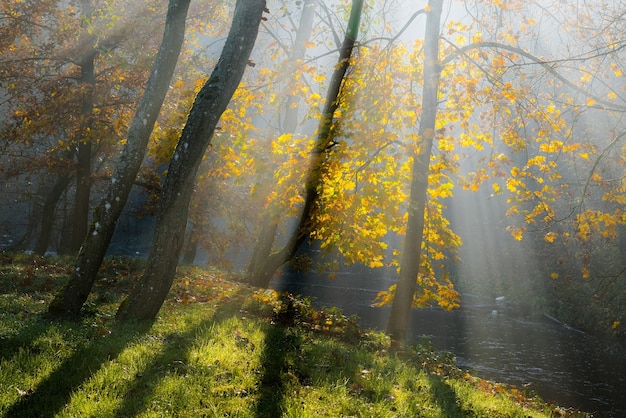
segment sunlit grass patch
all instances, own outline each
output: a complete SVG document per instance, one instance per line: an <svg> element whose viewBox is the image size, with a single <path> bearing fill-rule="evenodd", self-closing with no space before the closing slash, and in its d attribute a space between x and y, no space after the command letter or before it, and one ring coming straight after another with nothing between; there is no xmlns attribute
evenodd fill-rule
<svg viewBox="0 0 626 418"><path fill-rule="evenodd" d="M250 288L219 273L195 268L181 268L177 283L155 322L121 324L114 321L115 303L138 274L133 267L115 259L105 266L102 280L80 322L49 322L42 314L52 292L23 290L20 286L0 298L0 343L0 416L116 417L121 416L155 417L170 416L306 417L310 416L435 417L496 416L509 417L550 417L552 409L539 401L531 400L515 389L474 378L456 368L451 355L433 350L426 341L416 345L396 346L382 333L360 330L354 318L345 317L336 307L316 311L308 300L273 291ZM23 270L18 266L0 268L0 279L10 275L20 282ZM51 266L51 271L66 271L62 264ZM100 298L103 291L111 292L111 298ZM30 265L34 260L26 258L21 262Z"/></svg>

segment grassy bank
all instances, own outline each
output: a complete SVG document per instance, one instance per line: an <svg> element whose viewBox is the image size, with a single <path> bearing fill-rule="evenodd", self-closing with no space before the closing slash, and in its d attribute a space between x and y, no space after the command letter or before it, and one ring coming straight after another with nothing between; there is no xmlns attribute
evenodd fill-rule
<svg viewBox="0 0 626 418"><path fill-rule="evenodd" d="M215 272L185 267L157 321L152 324L119 324L112 320L117 304L141 271L140 261L106 259L103 276L87 305L82 322L48 322L42 315L54 291L65 281L72 266L67 260L0 254L0 416L13 417L103 417L210 416L265 417L353 416L358 417L533 417L583 416L546 404L514 388L475 378L454 367L451 357L431 350L427 344L394 348L383 334L361 330L353 318L345 318L338 310L314 310L308 301L282 294L250 288Z"/></svg>

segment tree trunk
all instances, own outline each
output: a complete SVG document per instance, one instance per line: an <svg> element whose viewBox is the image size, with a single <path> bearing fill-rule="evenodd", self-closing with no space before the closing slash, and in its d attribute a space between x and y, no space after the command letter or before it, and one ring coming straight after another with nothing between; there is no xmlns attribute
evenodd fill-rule
<svg viewBox="0 0 626 418"><path fill-rule="evenodd" d="M316 7L319 0L306 0L303 6L303 9L291 55L284 75L291 78L286 90L290 92L285 103L285 114L281 132L284 134L291 134L295 133L298 122L298 107L300 100L300 96L292 93L292 87L296 81L298 74L296 70L298 64L304 57L306 50L306 44L309 40L311 35ZM264 260L270 255L278 228L279 220L274 205L270 204L270 208L265 211L264 221L251 258L247 268L247 272L248 276L253 277L256 275Z"/></svg>
<svg viewBox="0 0 626 418"><path fill-rule="evenodd" d="M82 32L79 39L76 60L80 70L79 84L82 103L81 107L79 128L73 144L76 150L75 190L73 212L71 219L71 235L68 246L63 250L69 253L77 254L88 227L89 207L91 188L91 167L93 123L94 98L96 81L95 70L95 61L99 51L94 47L97 41L94 36L88 31L87 26L92 17L94 8L91 0L80 0L81 10Z"/></svg>
<svg viewBox="0 0 626 418"><path fill-rule="evenodd" d="M430 0L429 4L430 8L427 17L424 46L424 81L422 103L422 110L418 132L421 141L418 153L414 155L412 178L408 213L407 228L400 268L400 272L386 331L394 341L404 341L406 338L420 264L428 183L429 164L435 131L435 124L437 112L437 100L440 68L438 59L440 20L442 9L442 0Z"/></svg>
<svg viewBox="0 0 626 418"><path fill-rule="evenodd" d="M194 262L197 254L198 244L198 237L200 230L196 223L193 223L189 229L187 230L182 259L182 263L185 265L192 265Z"/></svg>
<svg viewBox="0 0 626 418"><path fill-rule="evenodd" d="M345 75L350 64L350 59L358 33L363 4L363 0L353 0L351 12L345 37L341 48L338 62L331 78L324 109L320 118L316 143L313 150L313 155L305 186L305 203L296 229L284 247L269 256L250 280L253 284L260 287L267 287L274 273L283 265L293 258L304 241L309 237L312 230L311 220L315 206L319 197L319 189L321 182L324 163L331 149L334 145L333 116L338 107L341 89Z"/></svg>
<svg viewBox="0 0 626 418"><path fill-rule="evenodd" d="M249 277L253 277L257 272L270 254L276 235L278 228L278 223L274 218L264 220L263 224L252 255L247 267L247 273Z"/></svg>
<svg viewBox="0 0 626 418"><path fill-rule="evenodd" d="M302 13L292 51L289 65L287 65L288 76L291 78L289 88L293 85L297 76L296 69L300 62L304 58L306 50L306 43L310 40L318 0L305 0ZM282 128L282 133L293 133L296 131L298 119L298 105L300 101L300 96L290 93L287 97L285 108L285 116Z"/></svg>
<svg viewBox="0 0 626 418"><path fill-rule="evenodd" d="M117 316L119 320L151 320L155 318L166 297L173 282L183 242L188 215L190 201L198 169L205 151L211 141L215 127L240 82L256 39L261 18L266 4L265 0L237 0L233 22L219 60L211 75L198 94L193 105L170 164L158 208L156 228L146 269L140 282L118 309Z"/></svg>
<svg viewBox="0 0 626 418"><path fill-rule="evenodd" d="M91 166L92 148L91 135L93 120L95 80L94 66L98 52L94 49L90 49L80 60L81 75L80 82L83 86L83 101L81 111L81 132L76 145L77 149L76 186L71 246L69 250L73 253L77 253L86 234L88 228L89 208L91 188Z"/></svg>
<svg viewBox="0 0 626 418"><path fill-rule="evenodd" d="M54 216L58 202L61 197L70 183L71 177L66 173L62 174L59 174L56 182L46 197L42 210L41 227L34 250L35 254L44 256L49 246L54 225Z"/></svg>
<svg viewBox="0 0 626 418"><path fill-rule="evenodd" d="M170 0L168 8L163 38L144 92L128 131L128 138L114 172L104 198L94 211L92 222L76 261L76 266L68 284L59 292L48 308L49 315L56 317L76 317L91 291L101 264L112 238L116 224L123 209L146 152L147 144L164 100L183 44L186 18L190 0Z"/></svg>

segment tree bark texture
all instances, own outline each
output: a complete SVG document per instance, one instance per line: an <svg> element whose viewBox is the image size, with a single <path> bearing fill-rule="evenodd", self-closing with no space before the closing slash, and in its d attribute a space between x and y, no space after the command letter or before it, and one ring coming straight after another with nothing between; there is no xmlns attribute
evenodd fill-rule
<svg viewBox="0 0 626 418"><path fill-rule="evenodd" d="M399 276L386 330L387 334L395 341L404 341L406 338L420 264L422 238L423 240L424 219L427 196L429 165L433 142L435 134L435 124L437 113L437 101L440 70L438 64L440 20L442 9L442 0L430 0L427 16L424 45L424 82L422 100L422 109L418 133L421 140L418 153L414 156L407 225Z"/></svg>
<svg viewBox="0 0 626 418"><path fill-rule="evenodd" d="M48 308L48 315L55 317L77 317L90 292L111 240L117 223L144 158L150 136L164 100L183 44L186 20L190 0L170 0L167 13L163 38L143 94L128 131L128 138L109 184L104 198L94 210L92 222L82 244L76 260L75 268L69 282L56 296Z"/></svg>
<svg viewBox="0 0 626 418"><path fill-rule="evenodd" d="M315 206L319 197L319 191L324 163L334 143L333 122L333 116L338 107L343 81L350 64L350 59L358 33L363 5L363 0L353 0L351 12L344 40L340 52L338 62L332 75L327 93L325 105L319 122L318 135L313 151L312 159L305 185L305 203L297 227L285 246L276 252L270 254L261 266L259 270L251 279L252 284L261 287L267 287L274 273L283 265L293 258L302 244L310 235L312 228L311 221Z"/></svg>
<svg viewBox="0 0 626 418"><path fill-rule="evenodd" d="M188 215L190 198L192 194L198 169L205 151L211 141L215 127L240 82L256 39L262 15L266 4L265 0L237 0L233 22L219 60L211 75L198 94L193 105L169 166L167 175L159 202L156 228L146 268L140 282L118 309L117 318L121 320L151 320L155 318L166 297L173 282L183 242Z"/></svg>

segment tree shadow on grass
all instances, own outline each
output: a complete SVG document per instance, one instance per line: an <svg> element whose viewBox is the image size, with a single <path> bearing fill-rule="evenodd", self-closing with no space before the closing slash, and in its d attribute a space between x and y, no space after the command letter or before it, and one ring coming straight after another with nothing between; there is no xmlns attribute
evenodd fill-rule
<svg viewBox="0 0 626 418"><path fill-rule="evenodd" d="M463 410L460 405L460 400L455 392L441 377L433 375L429 375L429 379L432 397L438 404L444 416L448 418L473 416L472 412Z"/></svg>
<svg viewBox="0 0 626 418"><path fill-rule="evenodd" d="M53 417L66 405L73 391L83 383L105 363L114 359L133 341L149 330L152 323L145 322L131 325L116 324L111 328L111 334L96 338L80 346L51 373L31 392L24 395L6 411L6 417Z"/></svg>
<svg viewBox="0 0 626 418"><path fill-rule="evenodd" d="M130 345L149 331L154 322L147 321L138 323L120 324L113 324L110 335L95 338L80 346L32 391L22 397L6 411L6 417L52 417L59 413L68 402L73 392L83 384L106 363L115 359ZM192 326L185 332L174 331L164 336L164 348L158 355L151 359L149 364L141 374L136 376L127 390L120 407L116 412L116 416L135 416L147 407L146 403L162 378L166 375L186 367L183 361L189 349L200 334L207 328L226 320L238 312L239 303L226 303L221 305L214 314ZM33 331L28 332L34 336L28 338L31 344L35 338ZM42 324L42 330L39 334L45 332L46 327ZM54 324L48 322L48 327ZM237 300L236 294L232 299Z"/></svg>
<svg viewBox="0 0 626 418"><path fill-rule="evenodd" d="M265 336L264 349L261 358L261 368L262 372L259 382L259 396L255 408L255 416L261 418L277 417L282 415L286 390L285 380L289 375L301 381L307 379L294 364L301 350L301 337L293 329L298 313L293 304L294 299L286 293L281 293L280 299L284 308L273 314L271 322Z"/></svg>
<svg viewBox="0 0 626 418"><path fill-rule="evenodd" d="M358 372L348 347L333 343L333 337L329 335L327 340L319 343L309 340L303 332L299 309L293 305L294 298L286 293L280 295L284 308L275 313L265 335L264 348L261 357L261 375L259 379L258 396L254 413L256 418L270 418L282 416L288 408L285 401L292 385L301 388L318 384L326 384L333 385L340 381L345 381L346 375L354 381L358 380ZM365 397L377 395L360 390L358 383L351 390ZM372 359L361 358L364 364L372 364ZM327 358L323 363L312 363L322 358Z"/></svg>
<svg viewBox="0 0 626 418"><path fill-rule="evenodd" d="M152 358L150 363L141 374L137 375L127 390L122 402L115 414L120 417L136 416L149 407L148 400L152 398L160 380L170 373L177 372L186 373L187 365L184 361L195 341L205 333L207 329L213 328L227 320L239 312L240 304L240 295L243 291L239 291L230 297L231 301L221 304L213 315L204 319L188 329L183 334L175 331L168 334L164 337L165 344L162 350L156 357Z"/></svg>
<svg viewBox="0 0 626 418"><path fill-rule="evenodd" d="M36 318L20 328L18 333L8 336L0 335L0 360L8 360L9 364L11 362L10 358L14 358L22 347L30 350L32 355L36 355L38 350L33 346L33 342L47 330L50 324L38 318Z"/></svg>
<svg viewBox="0 0 626 418"><path fill-rule="evenodd" d="M295 339L288 336L288 329L287 325L273 323L270 327L265 336L264 349L261 358L262 366L262 374L260 378L259 397L255 410L255 416L260 417L276 417L280 416L283 408L285 392L285 386L283 382L283 371L287 367L286 358L287 352L294 349L293 345L298 343Z"/></svg>

